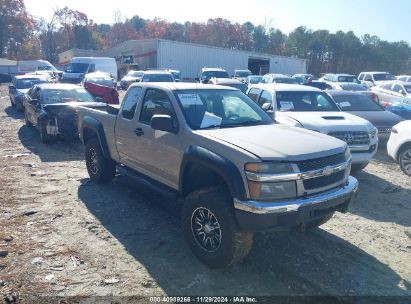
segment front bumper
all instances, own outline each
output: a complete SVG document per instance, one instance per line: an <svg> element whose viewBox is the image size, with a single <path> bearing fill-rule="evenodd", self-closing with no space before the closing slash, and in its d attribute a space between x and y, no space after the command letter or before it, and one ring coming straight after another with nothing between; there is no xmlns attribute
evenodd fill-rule
<svg viewBox="0 0 411 304"><path fill-rule="evenodd" d="M237 222L241 229L248 231L279 230L287 230L310 222L328 215L336 211L345 212L350 204L353 200L358 190L358 180L349 175L346 185L326 192L324 193L303 198L292 201L278 202L241 201L237 199L234 199L235 214Z"/></svg>

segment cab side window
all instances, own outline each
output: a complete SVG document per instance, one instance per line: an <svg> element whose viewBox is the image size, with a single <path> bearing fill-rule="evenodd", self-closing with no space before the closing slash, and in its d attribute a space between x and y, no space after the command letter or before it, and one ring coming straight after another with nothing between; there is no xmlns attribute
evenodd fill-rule
<svg viewBox="0 0 411 304"><path fill-rule="evenodd" d="M172 117L176 124L176 116L170 100L166 92L158 89L147 89L143 102L139 119L141 123L150 124L152 116L157 115L168 115Z"/></svg>
<svg viewBox="0 0 411 304"><path fill-rule="evenodd" d="M122 112L122 117L131 120L133 119L136 109L137 103L141 95L142 88L137 86L129 89L123 101Z"/></svg>
<svg viewBox="0 0 411 304"><path fill-rule="evenodd" d="M261 90L257 88L253 88L249 90L248 96L255 102L257 102L258 98L260 94Z"/></svg>
<svg viewBox="0 0 411 304"><path fill-rule="evenodd" d="M259 105L262 106L266 103L270 103L271 106L272 102L273 97L271 93L269 91L263 90L258 102Z"/></svg>
<svg viewBox="0 0 411 304"><path fill-rule="evenodd" d="M391 90L397 92L398 93L402 90L403 90L402 86L398 85L394 85L393 89Z"/></svg>

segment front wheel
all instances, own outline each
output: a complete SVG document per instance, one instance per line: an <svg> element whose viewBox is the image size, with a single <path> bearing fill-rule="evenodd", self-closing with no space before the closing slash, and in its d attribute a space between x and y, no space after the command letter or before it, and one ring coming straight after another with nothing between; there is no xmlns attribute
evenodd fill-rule
<svg viewBox="0 0 411 304"><path fill-rule="evenodd" d="M96 183L105 183L109 182L114 178L116 171L115 162L112 160L105 157L101 149L100 143L97 138L92 138L87 141L85 149L85 155L87 170L89 174L91 180Z"/></svg>
<svg viewBox="0 0 411 304"><path fill-rule="evenodd" d="M250 232L239 231L235 222L232 199L228 192L223 187L211 187L192 192L186 199L183 207L182 216L182 227L184 236L189 246L195 255L204 263L212 268L221 268L241 260L247 256L252 246L253 238L253 234Z"/></svg>
<svg viewBox="0 0 411 304"><path fill-rule="evenodd" d="M402 171L407 175L411 176L411 145L409 145L400 150L398 160Z"/></svg>
<svg viewBox="0 0 411 304"><path fill-rule="evenodd" d="M46 124L39 121L38 123L38 127L40 136L40 139L41 143L46 144L50 143L52 137L47 133L47 129Z"/></svg>

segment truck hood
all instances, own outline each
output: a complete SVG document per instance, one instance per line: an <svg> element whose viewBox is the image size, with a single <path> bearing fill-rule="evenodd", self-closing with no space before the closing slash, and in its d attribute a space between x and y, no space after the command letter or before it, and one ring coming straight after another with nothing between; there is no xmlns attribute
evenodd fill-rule
<svg viewBox="0 0 411 304"><path fill-rule="evenodd" d="M392 127L402 121L404 120L399 116L391 112L387 111L350 111L350 113L365 119L372 123L375 127L379 128L380 127Z"/></svg>
<svg viewBox="0 0 411 304"><path fill-rule="evenodd" d="M281 116L285 116L294 120L300 123L304 128L324 133L327 133L331 131L367 131L372 128L372 124L366 120L357 116L344 112L276 112L276 117L281 118Z"/></svg>
<svg viewBox="0 0 411 304"><path fill-rule="evenodd" d="M194 131L199 135L217 139L229 144L236 146L253 154L263 160L298 161L322 157L344 152L346 147L346 143L335 138L320 133L293 127L274 124L272 125L248 126L244 127L201 130Z"/></svg>

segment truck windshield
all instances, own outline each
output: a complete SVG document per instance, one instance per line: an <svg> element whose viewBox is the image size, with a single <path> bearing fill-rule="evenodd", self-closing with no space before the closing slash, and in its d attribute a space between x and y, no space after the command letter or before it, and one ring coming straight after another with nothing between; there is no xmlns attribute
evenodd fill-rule
<svg viewBox="0 0 411 304"><path fill-rule="evenodd" d="M234 76L237 77L248 77L250 74L251 76L251 72L246 70L244 71L236 71Z"/></svg>
<svg viewBox="0 0 411 304"><path fill-rule="evenodd" d="M174 80L171 74L144 74L142 80L142 82L174 82Z"/></svg>
<svg viewBox="0 0 411 304"><path fill-rule="evenodd" d="M218 128L236 127L249 125L272 124L272 118L247 96L241 92L236 90L227 90L205 89L203 90L180 90L176 91L176 95L181 105L185 118L191 128L195 129Z"/></svg>
<svg viewBox="0 0 411 304"><path fill-rule="evenodd" d="M345 95L337 95L333 96L334 99L339 105L343 111L384 111L379 105L368 97L364 95L361 94L357 95L347 95L343 94Z"/></svg>
<svg viewBox="0 0 411 304"><path fill-rule="evenodd" d="M72 101L85 102L93 102L95 101L93 97L86 90L82 88L76 88L74 89L46 89L42 91L42 95L41 102L43 104L51 104L68 102Z"/></svg>
<svg viewBox="0 0 411 304"><path fill-rule="evenodd" d="M204 71L202 74L201 78L203 79L218 78L229 78L229 76L227 72L225 71Z"/></svg>
<svg viewBox="0 0 411 304"><path fill-rule="evenodd" d="M69 63L65 68L65 72L70 73L84 73L88 70L89 64L87 63Z"/></svg>
<svg viewBox="0 0 411 304"><path fill-rule="evenodd" d="M303 111L301 112L310 111L340 111L339 109L332 99L326 94L322 92L304 91L281 91L276 93L277 109L280 111Z"/></svg>

